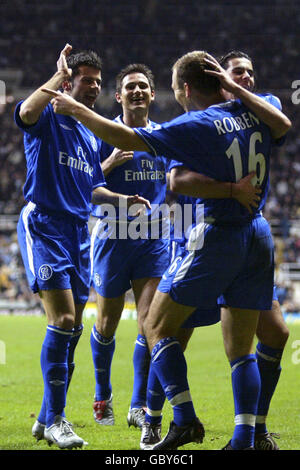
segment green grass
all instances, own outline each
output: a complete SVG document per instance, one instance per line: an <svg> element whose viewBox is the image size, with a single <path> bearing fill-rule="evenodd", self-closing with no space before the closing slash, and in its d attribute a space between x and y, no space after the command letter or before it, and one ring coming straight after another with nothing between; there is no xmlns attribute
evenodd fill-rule
<svg viewBox="0 0 300 470"><path fill-rule="evenodd" d="M44 317L18 316L0 316L0 341L5 342L6 354L5 364L0 364L0 450L49 450L45 441L36 442L31 435L31 428L38 413L43 391L39 359L41 345L44 337L46 322ZM112 381L114 397L114 407L116 424L112 427L101 427L94 422L92 414L92 407L94 388L94 375L89 340L93 319L86 319L84 331L76 352L76 368L68 395L66 413L67 417L74 425L74 430L90 444L85 449L92 450L135 450L139 448L140 431L132 427L127 428L126 417L130 401L132 385L132 356L137 330L135 320L122 320L117 331L117 342L112 371ZM205 425L206 435L203 445L190 444L185 446L183 450L217 450L227 443L231 436L233 428L233 408L229 367L224 354L220 325L196 329L186 353L191 391L197 414ZM293 342L300 338L300 325L290 325L290 337L283 357L281 378L273 399L268 421L270 431L279 432L281 436L279 443L281 450L300 450L300 435L299 426L300 412L299 389L300 365L292 362L292 354L296 352L292 347ZM163 431L164 436L172 416L170 407L167 403L164 410Z"/></svg>

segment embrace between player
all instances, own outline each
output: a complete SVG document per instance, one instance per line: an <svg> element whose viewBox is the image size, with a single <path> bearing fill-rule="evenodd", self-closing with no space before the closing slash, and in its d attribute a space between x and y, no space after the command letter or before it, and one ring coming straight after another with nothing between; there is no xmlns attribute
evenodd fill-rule
<svg viewBox="0 0 300 470"><path fill-rule="evenodd" d="M261 216L260 211L265 201L268 185L269 157L274 140L280 139L289 129L291 123L276 106L276 99L270 95L263 97L254 94L233 82L214 59L204 53L194 52L178 60L173 69L173 88L176 99L189 112L151 132L141 128L132 130L111 122L75 103L67 97L58 96L53 100L54 109L59 112L73 115L80 119L101 138L125 150L137 149L164 155L182 162L200 173L204 173L219 180L235 181L240 174L240 168L252 169L254 155L260 159L262 200L252 217L231 200L205 200L205 214L212 222L205 229L205 243L203 249L187 252L170 283L161 291L159 285L144 326L148 345L153 354L151 364L174 409L174 420L166 438L153 448L173 448L184 443L181 438L184 434L186 442L203 439L203 429L195 415L186 378L186 367L181 348L176 338L178 328L197 306L212 307L221 294L224 298L224 304L228 305L227 313L222 319L226 351L233 370L233 390L236 407L235 430L230 444L232 448L253 448L255 421L261 382L256 361L251 351L260 311L271 310L273 294L273 247L269 226ZM239 118L245 113L255 118L246 129L234 128L218 137L215 121L226 122L232 118ZM223 88L241 100L219 105L225 101L220 88L220 80ZM168 383L176 384L172 391L168 391ZM176 372L170 366L175 360L177 365ZM211 68L209 80L206 68ZM247 404L243 397L247 390ZM221 246L226 246L226 250L220 250Z"/></svg>
<svg viewBox="0 0 300 470"><path fill-rule="evenodd" d="M176 448L186 442L202 440L204 432L203 427L195 415L187 383L182 347L177 340L178 331L183 322L198 308L210 309L215 307L218 297L224 294L224 304L230 306L222 320L227 354L233 368L239 372L235 374L236 387L233 391L238 408L235 431L231 444L233 448L253 448L254 434L253 416L256 416L260 384L260 378L251 350L260 310L271 310L273 290L273 259L271 238L267 227L259 213L265 200L268 180L269 155L273 138L278 139L286 133L290 124L287 118L272 105L267 102L273 99L258 97L230 81L214 59L206 54L197 52L186 56L176 63L173 70L173 88L176 99L186 111L191 110L191 115L184 115L169 123L150 129L137 122L131 127L107 120L89 110L92 106L92 92L87 98L87 108L65 94L58 94L53 102L54 111L64 114L72 114L96 135L113 146L129 151L134 150L154 155L164 155L182 162L198 174L204 174L219 181L235 182L243 176L238 167L233 165L240 156L240 162L247 164L246 174L253 169L248 161L249 147L258 147L266 160L261 161L265 172L260 185L262 189L262 201L252 216L230 197L232 193L223 194L219 199L205 199L205 216L213 222L205 227L205 245L202 250L192 249L185 252L182 261L167 283L159 285L143 327L147 343L152 354L151 368L157 377L174 409L174 420L165 439L153 447L159 449ZM66 364L69 339L73 336L74 307L59 314L60 323L50 322L47 332L52 337L45 346L46 364L53 351L52 343L59 336L67 336L59 362ZM38 237L28 244L32 213L41 219L45 216L57 218L48 207L27 197L35 207L29 206L30 210L23 221L21 236L27 243L23 250L28 266L28 273L32 277L32 258L28 255ZM249 113L249 109L255 115L253 125L243 131L236 128L221 135L218 143L214 122L238 117L243 113ZM25 131L36 139L40 138L41 116L37 113L26 123L28 112L20 115ZM220 237L232 264L232 271L224 273L222 269L216 272L216 259L226 254L219 250ZM218 105L226 100L220 89L220 82L225 89L242 100L238 104ZM249 388L249 381L254 384L247 412L243 409L243 392ZM50 120L58 119L59 126L72 127L70 118L52 114ZM46 437L51 438L49 430L58 415L49 413ZM58 368L46 365L43 379L48 382L52 368L57 375ZM57 88L63 83L56 77L56 81L45 84L42 89ZM57 424L63 422L71 434L72 430L67 420L59 418ZM245 282L243 271L251 272L251 282ZM150 206L145 198L131 198L133 200ZM256 250L259 250L266 264L259 263ZM72 433L73 444L83 445L83 440L77 440ZM54 385L47 395L47 404L54 393ZM204 271L204 266L211 266L209 278ZM67 367L63 366L62 382L66 383L65 377ZM169 365L177 361L178 370L174 371ZM255 251L249 240L255 238L257 243ZM106 199L120 197L113 194L105 193ZM168 383L177 384L173 390L168 392ZM249 241L247 249L242 246L241 239ZM196 272L197 290L191 277ZM241 325L245 330L242 342L240 336ZM232 282L238 272L240 283ZM96 202L103 202L103 193L97 198ZM43 101L44 108L49 103L49 97ZM51 305L48 316L56 311ZM66 385L60 399L65 399ZM69 299L70 289L70 284L66 283ZM229 263L224 258L221 266ZM84 302L74 302L82 307ZM60 271L66 272L66 264ZM242 134L244 142L239 141ZM39 286L40 293L45 291ZM224 163L224 153L227 157Z"/></svg>

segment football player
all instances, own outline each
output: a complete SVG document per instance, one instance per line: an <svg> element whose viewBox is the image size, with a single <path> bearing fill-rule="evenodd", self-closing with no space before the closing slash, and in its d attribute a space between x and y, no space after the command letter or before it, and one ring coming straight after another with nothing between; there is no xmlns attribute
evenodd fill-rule
<svg viewBox="0 0 300 470"><path fill-rule="evenodd" d="M84 125L72 117L56 115L48 97L40 88L16 106L15 121L24 133L24 144L27 167L27 173L24 189L24 197L27 202L20 215L18 226L18 238L29 284L34 293L39 293L47 318L47 329L41 352L41 365L44 383L44 397L40 413L32 431L37 440L43 438L61 448L82 447L85 441L74 432L64 413L67 389L74 365L74 351L82 330L82 313L89 295L90 277L90 239L87 222L90 212L91 200L96 204L107 203L118 205L121 197L126 207L139 202L149 205L148 201L138 197L116 194L103 187L105 183L99 159L100 140ZM93 51L70 54L72 47L67 44L61 53L57 65L57 71L45 85L54 91L61 88L75 100L84 104L89 109L93 108L101 88L101 59Z"/></svg>

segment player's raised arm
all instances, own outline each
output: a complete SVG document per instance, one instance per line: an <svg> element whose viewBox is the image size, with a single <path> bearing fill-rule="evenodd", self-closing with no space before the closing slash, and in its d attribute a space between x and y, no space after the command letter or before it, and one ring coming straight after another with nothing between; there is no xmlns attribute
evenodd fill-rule
<svg viewBox="0 0 300 470"><path fill-rule="evenodd" d="M53 98L51 102L56 113L73 116L100 138L104 141L112 145L125 151L139 150L149 152L149 148L143 140L135 132L132 128L105 118L89 109L69 96L44 87L42 91L44 92L46 96L50 96Z"/></svg>
<svg viewBox="0 0 300 470"><path fill-rule="evenodd" d="M205 72L210 75L217 77L220 81L223 88L233 94L237 98L238 98L250 109L257 115L257 117L269 127L273 138L278 139L286 134L290 128L292 124L288 117L277 108L259 96L244 88L238 84L232 79L224 68L219 64L217 60L208 54L206 59L205 57L205 62L215 70L206 70Z"/></svg>
<svg viewBox="0 0 300 470"><path fill-rule="evenodd" d="M41 90L45 87L52 90L58 90L61 86L63 82L71 77L72 70L67 67L66 57L71 53L72 47L68 43L61 52L59 58L57 62L57 71L45 84L40 87L29 96L22 104L20 108L20 117L23 122L27 125L31 125L35 124L38 120L40 115L51 99L50 95L45 94Z"/></svg>

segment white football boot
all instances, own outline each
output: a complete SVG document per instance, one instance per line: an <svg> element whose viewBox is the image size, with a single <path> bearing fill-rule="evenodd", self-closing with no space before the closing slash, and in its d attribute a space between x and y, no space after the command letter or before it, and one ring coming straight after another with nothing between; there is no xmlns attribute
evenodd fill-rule
<svg viewBox="0 0 300 470"><path fill-rule="evenodd" d="M38 420L36 420L32 428L32 436L38 441L44 439L45 424L40 423Z"/></svg>
<svg viewBox="0 0 300 470"><path fill-rule="evenodd" d="M65 417L60 416L56 416L55 419L54 424L49 427L50 428L45 428L44 437L49 445L55 444L61 449L70 449L80 447L80 448L87 443L74 432L72 428L71 423L67 421Z"/></svg>

